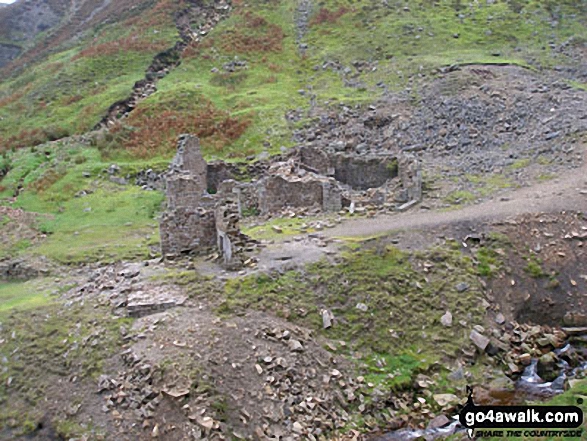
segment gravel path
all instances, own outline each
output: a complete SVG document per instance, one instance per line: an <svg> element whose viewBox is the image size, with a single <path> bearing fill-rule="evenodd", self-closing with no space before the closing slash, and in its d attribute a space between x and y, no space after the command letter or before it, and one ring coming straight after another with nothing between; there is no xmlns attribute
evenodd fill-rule
<svg viewBox="0 0 587 441"><path fill-rule="evenodd" d="M502 196L477 205L467 206L457 210L447 211L426 211L422 209L399 214L349 220L332 229L325 232L326 236L334 237L367 236L380 234L398 230L430 228L455 223L477 221L494 221L528 213L553 212L568 210L587 212L587 165L583 164L580 168L570 171L565 175L557 179L536 185L511 191L507 196Z"/></svg>

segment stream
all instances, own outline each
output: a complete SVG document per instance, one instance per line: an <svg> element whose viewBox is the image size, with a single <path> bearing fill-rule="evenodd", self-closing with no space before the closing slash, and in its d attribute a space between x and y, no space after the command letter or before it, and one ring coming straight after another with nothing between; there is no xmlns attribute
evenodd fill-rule
<svg viewBox="0 0 587 441"><path fill-rule="evenodd" d="M545 400L556 395L563 393L566 381L574 378L580 373L587 371L587 361L574 368L571 367L561 356L573 349L571 345L568 343L563 347L554 351L559 358L558 366L560 369L560 375L554 380L550 382L544 381L538 374L538 359L532 359L531 363L525 368L522 374L515 384L514 396L525 400L532 401ZM453 415L452 422L444 427L438 428L416 429L406 428L387 433L374 438L372 441L410 441L420 439L424 439L428 441L440 439L465 430L458 420L458 415Z"/></svg>

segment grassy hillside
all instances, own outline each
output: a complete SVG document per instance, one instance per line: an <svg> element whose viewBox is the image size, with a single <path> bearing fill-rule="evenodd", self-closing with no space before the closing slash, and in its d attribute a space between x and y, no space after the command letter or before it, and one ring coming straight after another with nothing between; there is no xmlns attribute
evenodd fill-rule
<svg viewBox="0 0 587 441"><path fill-rule="evenodd" d="M111 104L128 96L135 82L144 77L144 73L155 54L173 45L178 38L173 18L175 9L163 4L166 8L156 7L138 16L130 16L123 20L98 25L87 30L83 37L63 42L59 49L43 47L52 39L39 41L31 50L41 53L35 57L42 60L26 66L18 66L25 61L19 59L5 69L9 76L0 83L0 150L5 151L38 144L74 134L86 133L99 121Z"/></svg>
<svg viewBox="0 0 587 441"><path fill-rule="evenodd" d="M145 193L112 183L104 170L114 161L123 168L120 176L133 176L139 169L163 168L174 152L176 136L187 131L199 135L206 157L239 160L264 152L271 154L293 145L292 132L312 117L311 108L336 103L359 104L373 102L386 90L407 90L417 99L418 78L437 75L437 69L457 63L516 63L537 69L574 62L555 49L560 42L587 40L587 8L584 2L516 1L482 2L473 6L452 0L402 2L332 1L315 3L308 18L300 12L298 3L291 0L234 2L232 13L199 41L186 48L181 64L158 82L156 92L138 104L136 110L106 133L91 135L88 143L79 138L33 147L69 135L86 133L102 118L111 104L129 96L134 83L142 78L154 55L171 46L179 39L174 20L179 9L189 6L185 1L177 5L166 0L155 3L140 15L127 14L87 29L80 39L69 40L40 61L5 78L0 84L0 140L2 180L0 190L5 202L16 195L15 206L31 211L53 215L53 220L39 227L39 232L49 234L48 240L18 248L15 253L43 254L66 263L146 256L157 239L154 217L163 197L157 193ZM288 121L285 116L291 109L300 111L296 122ZM200 17L192 17L191 29L198 29ZM76 199L80 191L93 194Z"/></svg>

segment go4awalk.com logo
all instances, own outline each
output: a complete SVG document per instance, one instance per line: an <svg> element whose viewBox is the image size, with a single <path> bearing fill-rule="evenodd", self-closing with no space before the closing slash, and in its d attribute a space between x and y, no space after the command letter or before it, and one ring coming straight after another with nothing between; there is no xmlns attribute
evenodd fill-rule
<svg viewBox="0 0 587 441"><path fill-rule="evenodd" d="M576 406L475 406L472 397L472 390L468 387L468 402L459 414L460 423L467 428L469 436L506 438L521 437L529 438L538 437L559 437L580 438L582 434L583 413L582 409Z"/></svg>

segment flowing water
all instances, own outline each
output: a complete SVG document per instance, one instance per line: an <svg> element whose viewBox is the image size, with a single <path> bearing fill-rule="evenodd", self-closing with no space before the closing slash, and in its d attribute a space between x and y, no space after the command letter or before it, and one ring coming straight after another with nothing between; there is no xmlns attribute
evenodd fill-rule
<svg viewBox="0 0 587 441"><path fill-rule="evenodd" d="M564 392L564 387L567 380L576 377L579 373L587 371L587 362L573 368L563 359L559 357L573 350L572 345L568 344L564 347L554 351L559 358L558 366L560 370L560 374L556 379L551 382L544 381L537 373L538 367L538 359L533 359L529 365L525 368L522 374L515 384L515 391L510 393L510 399L513 401L535 401L547 399L556 395ZM439 428L417 429L404 428L374 438L373 441L411 441L419 439L424 439L428 441L445 438L457 432L465 431L464 427L456 419L445 427Z"/></svg>

